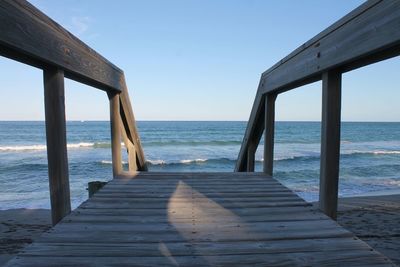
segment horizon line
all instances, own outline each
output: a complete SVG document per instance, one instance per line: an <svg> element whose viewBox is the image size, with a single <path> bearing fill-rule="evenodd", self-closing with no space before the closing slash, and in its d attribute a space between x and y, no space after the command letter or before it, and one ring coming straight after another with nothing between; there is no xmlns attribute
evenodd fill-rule
<svg viewBox="0 0 400 267"><path fill-rule="evenodd" d="M246 120L136 120L136 122L249 122ZM378 123L400 123L400 121L389 121L381 120L383 121L355 120L343 120L340 122L351 122ZM277 120L274 122L321 122L321 120ZM0 122L45 122L45 120L0 120ZM109 122L109 120L80 120L76 119L78 120L65 120L68 122Z"/></svg>

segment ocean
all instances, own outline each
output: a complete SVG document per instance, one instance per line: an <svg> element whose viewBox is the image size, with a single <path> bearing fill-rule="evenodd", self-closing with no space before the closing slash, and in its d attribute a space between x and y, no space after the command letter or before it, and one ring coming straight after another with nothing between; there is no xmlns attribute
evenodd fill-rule
<svg viewBox="0 0 400 267"><path fill-rule="evenodd" d="M182 172L187 171L199 172L204 171L220 172L233 171L247 122L217 122L139 121L137 125L150 171ZM349 196L398 193L400 188L400 123L366 122L343 122L341 137L341 159L339 196ZM19 122L0 122L0 209L25 208L50 208L48 185L44 122ZM281 182L293 190L307 201L314 201L318 198L320 141L320 122L276 122L274 176ZM76 207L87 198L87 183L94 180L105 181L112 179L109 121L68 121L67 127L68 153L72 207ZM262 141L256 155L256 171L262 171Z"/></svg>

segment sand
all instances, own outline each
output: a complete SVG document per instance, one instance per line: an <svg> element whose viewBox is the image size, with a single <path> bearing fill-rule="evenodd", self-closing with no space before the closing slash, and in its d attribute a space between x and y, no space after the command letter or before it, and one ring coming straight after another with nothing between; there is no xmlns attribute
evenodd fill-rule
<svg viewBox="0 0 400 267"><path fill-rule="evenodd" d="M42 209L13 209L9 210L0 210L0 267L14 256L25 246L31 243L35 238L39 236L45 231L51 228L51 215L50 210Z"/></svg>
<svg viewBox="0 0 400 267"><path fill-rule="evenodd" d="M394 263L400 266L400 194L395 195L375 196L364 197L339 198L339 208L337 221L342 226L352 232L358 237L369 244L371 247L390 258Z"/></svg>
<svg viewBox="0 0 400 267"><path fill-rule="evenodd" d="M355 234L375 249L388 257L395 263L400 266L400 194L395 195L377 196L342 198L339 201L338 223ZM42 233L51 227L50 211L42 209L28 210L30 209L15 209L11 210L0 210L0 266L6 262L25 246L31 242Z"/></svg>

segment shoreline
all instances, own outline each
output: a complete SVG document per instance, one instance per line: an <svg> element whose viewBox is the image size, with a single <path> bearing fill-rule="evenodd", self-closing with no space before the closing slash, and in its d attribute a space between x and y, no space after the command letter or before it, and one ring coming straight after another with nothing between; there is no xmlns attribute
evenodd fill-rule
<svg viewBox="0 0 400 267"><path fill-rule="evenodd" d="M400 190L396 190L398 194L389 194L343 197L339 198L338 218L337 221L341 226L352 232L359 238L364 241L377 251L387 256L396 264L400 265L400 230L398 223L400 220ZM32 242L44 232L51 228L51 213L49 209L21 209L16 209L0 210L0 266L4 264L18 253L24 247ZM314 207L319 203L313 202Z"/></svg>

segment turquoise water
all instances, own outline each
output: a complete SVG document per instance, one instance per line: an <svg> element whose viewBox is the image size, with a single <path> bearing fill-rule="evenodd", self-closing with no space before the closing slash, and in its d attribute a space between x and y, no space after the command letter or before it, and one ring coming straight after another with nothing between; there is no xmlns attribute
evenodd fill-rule
<svg viewBox="0 0 400 267"><path fill-rule="evenodd" d="M142 121L137 124L150 171L233 171L247 122L158 122ZM347 196L394 192L400 189L400 123L359 123L345 122L342 126L341 144L340 195ZM49 201L44 122L0 122L0 209L19 208L49 208ZM275 163L274 176L308 201L317 200L318 194L320 139L320 122L277 122L276 126ZM111 167L110 130L108 122L67 122L68 150L72 204L74 208L87 198L86 186L88 181L112 179ZM262 147L256 153L256 169L261 171L262 159Z"/></svg>

